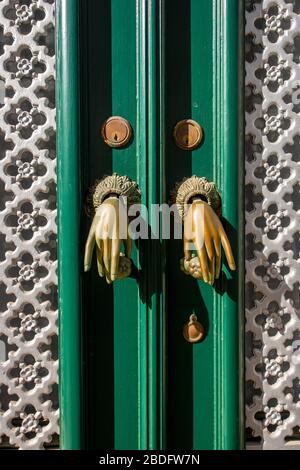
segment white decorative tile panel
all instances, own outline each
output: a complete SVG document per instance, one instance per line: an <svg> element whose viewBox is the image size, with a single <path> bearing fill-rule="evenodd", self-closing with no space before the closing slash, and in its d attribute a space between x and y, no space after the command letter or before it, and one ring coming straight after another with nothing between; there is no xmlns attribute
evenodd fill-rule
<svg viewBox="0 0 300 470"><path fill-rule="evenodd" d="M57 375L57 287L56 226L55 123L54 0L0 0L0 312L0 442L3 447L15 447L21 449L38 449L57 444L58 428Z"/></svg>
<svg viewBox="0 0 300 470"><path fill-rule="evenodd" d="M249 448L254 444L263 449L300 449L300 242L300 2L285 0L247 0L246 5L246 305L247 309L246 342L246 375L247 431Z"/></svg>

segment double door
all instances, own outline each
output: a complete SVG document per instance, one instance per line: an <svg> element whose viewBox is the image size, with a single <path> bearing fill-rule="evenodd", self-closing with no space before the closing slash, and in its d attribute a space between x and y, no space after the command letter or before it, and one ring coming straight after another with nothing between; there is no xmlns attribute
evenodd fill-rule
<svg viewBox="0 0 300 470"><path fill-rule="evenodd" d="M58 90L59 226L61 359L60 378L62 443L64 448L115 449L239 449L242 445L242 379L243 282L242 160L243 120L240 99L242 91L241 42L242 2L234 0L60 0L57 6ZM222 222L232 245L238 268L233 274L224 260L220 279L212 286L185 274L179 267L183 254L183 242L172 235L167 239L163 235L159 220L151 215L151 205L169 203L172 191L177 183L194 175L216 182L222 200ZM132 260L134 268L130 277L109 285L98 276L96 261L89 273L83 273L83 254L90 221L84 210L86 194L96 180L114 173L127 176L139 184L143 207L148 209L147 220L150 232L160 236L137 240L133 245ZM111 148L100 133L101 125L111 116L123 117L130 123L133 135L125 147ZM176 140L176 125L187 118L202 128L201 142L196 146ZM204 339L198 343L189 343L182 331L193 313L204 328Z"/></svg>

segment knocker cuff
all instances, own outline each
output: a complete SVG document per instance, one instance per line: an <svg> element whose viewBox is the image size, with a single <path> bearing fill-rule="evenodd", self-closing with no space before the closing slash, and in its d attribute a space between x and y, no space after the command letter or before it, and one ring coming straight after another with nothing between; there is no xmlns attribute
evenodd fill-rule
<svg viewBox="0 0 300 470"><path fill-rule="evenodd" d="M180 182L176 184L174 189L171 194L171 202L177 205L178 213L183 220L186 214L186 210L191 202L192 198L196 196L201 196L214 210L219 217L221 213L221 198L219 193L214 182L210 182L204 177L197 177L195 175L189 178L185 178Z"/></svg>
<svg viewBox="0 0 300 470"><path fill-rule="evenodd" d="M101 179L96 181L94 185L90 188L87 200L87 207L86 207L88 215L93 216L97 208L103 203L105 199L111 195L118 196L122 196L127 198L128 206L135 204L139 204L141 201L141 193L137 183L132 180L126 176L121 176L115 173L110 176L106 176Z"/></svg>

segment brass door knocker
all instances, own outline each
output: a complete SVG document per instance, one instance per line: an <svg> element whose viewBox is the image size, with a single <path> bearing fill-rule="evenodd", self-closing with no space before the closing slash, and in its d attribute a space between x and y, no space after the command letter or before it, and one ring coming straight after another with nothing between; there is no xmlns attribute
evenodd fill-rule
<svg viewBox="0 0 300 470"><path fill-rule="evenodd" d="M136 183L126 176L122 176L115 174L104 178L96 183L91 189L88 203L89 207L89 211L93 214L93 220L90 229L85 248L84 268L85 272L89 271L91 266L93 251L96 244L96 251L98 271L100 277L105 277L108 284L116 280L124 279L130 275L132 264L130 258L131 254L132 242L128 232L128 207L135 203L140 203L140 191ZM125 253L120 252L122 243L124 243Z"/></svg>
<svg viewBox="0 0 300 470"><path fill-rule="evenodd" d="M183 243L184 257L181 261L181 268L186 274L210 284L213 285L215 280L219 278L221 270L221 247L223 247L230 269L235 271L236 267L230 243L224 229L221 221L219 217L221 213L221 198L216 188L215 184L202 177L192 176L191 178L185 179L180 183L176 185L172 198L176 204L179 213L182 218L184 226L184 238Z"/></svg>

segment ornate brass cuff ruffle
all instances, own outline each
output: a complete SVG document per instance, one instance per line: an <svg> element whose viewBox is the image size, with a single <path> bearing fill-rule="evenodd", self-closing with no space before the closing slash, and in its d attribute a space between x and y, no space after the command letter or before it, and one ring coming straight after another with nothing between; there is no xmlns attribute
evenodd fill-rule
<svg viewBox="0 0 300 470"><path fill-rule="evenodd" d="M126 176L121 176L115 173L110 176L106 176L101 179L96 181L94 185L90 188L89 193L87 200L87 211L89 215L93 215L95 211L104 201L109 195L114 194L118 196L122 196L127 198L128 206L135 204L139 204L141 201L141 193L137 183L132 180Z"/></svg>
<svg viewBox="0 0 300 470"><path fill-rule="evenodd" d="M219 193L214 182L210 182L204 177L199 177L194 175L189 178L184 178L180 183L176 183L175 187L171 195L171 202L176 204L179 214L182 219L185 217L187 208L190 203L192 198L196 196L202 196L205 200L214 210L219 216L221 212L221 198Z"/></svg>

